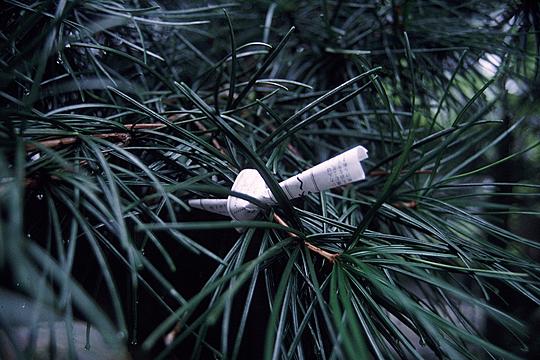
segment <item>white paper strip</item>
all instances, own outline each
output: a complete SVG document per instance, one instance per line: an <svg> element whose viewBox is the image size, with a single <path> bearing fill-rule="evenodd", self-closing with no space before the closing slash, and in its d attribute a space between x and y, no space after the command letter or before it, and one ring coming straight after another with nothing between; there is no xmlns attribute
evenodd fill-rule
<svg viewBox="0 0 540 360"><path fill-rule="evenodd" d="M321 163L299 174L281 182L279 185L285 192L289 199L293 199L299 197L345 185L366 178L360 161L367 159L367 151L363 146L358 146L343 153Z"/></svg>
<svg viewBox="0 0 540 360"><path fill-rule="evenodd" d="M228 216L230 215L227 209L227 199L193 199L188 201L189 207L196 208L223 215Z"/></svg>
<svg viewBox="0 0 540 360"><path fill-rule="evenodd" d="M268 189L263 179L257 170L253 169L243 169L238 175L231 189L232 191L245 194L257 199L262 200ZM227 209L230 217L235 220L250 220L256 217L260 209L257 205L251 203L247 200L232 196L229 196L227 200Z"/></svg>
<svg viewBox="0 0 540 360"><path fill-rule="evenodd" d="M345 185L366 178L360 162L368 157L366 148L358 146L283 181L279 184L290 200L295 198ZM240 198L230 196L226 199L196 199L187 201L193 207L228 216L235 220L251 220L255 218L260 210L258 206ZM257 199L266 204L275 205L276 200L256 169L244 169L238 175L232 187L232 191L250 196Z"/></svg>

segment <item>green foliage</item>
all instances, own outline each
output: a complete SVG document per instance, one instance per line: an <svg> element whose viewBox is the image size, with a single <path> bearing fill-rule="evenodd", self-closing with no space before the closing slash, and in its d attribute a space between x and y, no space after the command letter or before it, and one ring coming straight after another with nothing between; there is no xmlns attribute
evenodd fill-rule
<svg viewBox="0 0 540 360"><path fill-rule="evenodd" d="M195 357L235 358L255 355L266 358L469 358L486 357L515 358L526 355L531 335L527 323L498 300L522 302L533 308L540 304L538 251L540 243L518 231L515 223L538 221L539 160L537 85L540 12L535 1L469 1L456 5L449 1L244 1L211 5L180 1L5 1L0 36L0 114L0 267L7 276L1 284L57 311L68 330L77 317L94 327L111 343L129 343L132 351L165 359L173 353ZM365 181L291 202L278 185L279 181L359 143L369 149ZM257 168L279 203L255 220L236 223L188 208L187 200L194 197L226 197L237 173L244 168ZM487 334L482 322L471 320L471 311L479 313L511 340L502 343ZM251 348L249 329L265 328L260 350ZM9 333L11 325L0 316L0 330Z"/></svg>

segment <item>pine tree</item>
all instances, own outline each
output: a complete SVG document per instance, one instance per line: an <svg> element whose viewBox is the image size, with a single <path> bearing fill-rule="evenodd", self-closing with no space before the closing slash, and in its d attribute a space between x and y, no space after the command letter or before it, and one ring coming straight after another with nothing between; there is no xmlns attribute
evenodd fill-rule
<svg viewBox="0 0 540 360"><path fill-rule="evenodd" d="M538 91L540 8L535 0L494 1L370 0L364 2L328 1L129 1L7 0L2 3L0 34L0 272L0 353L4 356L93 356L97 358L324 358L521 358L538 353L533 312L540 303L538 173L540 169ZM369 158L363 161L366 180L289 201L279 182L358 144L369 150ZM233 223L229 218L189 207L190 198L227 198L238 173L245 168L257 169L277 203L263 206L257 218Z"/></svg>

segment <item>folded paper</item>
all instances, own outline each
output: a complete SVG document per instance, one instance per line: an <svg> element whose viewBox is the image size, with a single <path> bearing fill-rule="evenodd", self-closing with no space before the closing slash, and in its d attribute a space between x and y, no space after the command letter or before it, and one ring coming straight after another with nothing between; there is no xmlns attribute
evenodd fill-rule
<svg viewBox="0 0 540 360"><path fill-rule="evenodd" d="M357 146L317 165L301 173L279 183L279 185L284 191L288 198L292 199L341 186L364 179L365 175L361 162L368 157L366 148ZM230 195L227 199L197 199L189 200L188 204L192 207L201 209L223 215L227 215L237 221L254 219L260 211L259 207L247 200ZM275 205L277 201L256 169L244 169L238 175L230 191L247 195L269 205Z"/></svg>

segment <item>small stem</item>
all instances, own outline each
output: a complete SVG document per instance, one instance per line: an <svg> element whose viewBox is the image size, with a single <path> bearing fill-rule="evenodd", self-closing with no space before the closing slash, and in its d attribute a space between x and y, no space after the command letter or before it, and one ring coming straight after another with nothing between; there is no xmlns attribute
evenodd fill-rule
<svg viewBox="0 0 540 360"><path fill-rule="evenodd" d="M383 170L371 170L368 174L371 176L386 176L390 175L390 172ZM431 174L432 172L432 170L419 170L415 171L415 174ZM402 170L401 173L402 174L407 172L407 170Z"/></svg>
<svg viewBox="0 0 540 360"><path fill-rule="evenodd" d="M305 246L311 251L320 255L327 259L329 262L334 263L336 259L341 254L335 253L331 253L324 250L306 241L304 241ZM285 226L289 226L280 216L274 213L273 217L275 221L281 225ZM288 232L289 236L298 238L298 235Z"/></svg>
<svg viewBox="0 0 540 360"><path fill-rule="evenodd" d="M285 226L289 226L280 216L275 213L273 215L274 220L279 224ZM298 238L298 235L294 234L295 233L288 232L288 235L292 237Z"/></svg>
<svg viewBox="0 0 540 360"><path fill-rule="evenodd" d="M331 253L324 250L306 241L305 240L305 245L309 250L318 254L322 256L327 259L330 263L334 263L336 259L336 258L340 256L340 254L336 253Z"/></svg>
<svg viewBox="0 0 540 360"><path fill-rule="evenodd" d="M77 137L69 136L71 137L64 137L41 141L37 143L49 148L54 148L60 146L69 145L74 143L78 141ZM97 138L107 139L112 138L116 138L122 142L126 142L130 139L130 135L126 133L120 132L112 132L114 133L94 134L90 135ZM159 128L167 126L160 123L134 123L132 124L124 124L125 128L130 130L141 129L154 129ZM26 150L29 151L36 150L37 146L33 144L26 144Z"/></svg>
<svg viewBox="0 0 540 360"><path fill-rule="evenodd" d="M411 201L400 201L392 204L394 207L399 208L409 208L413 209L417 207L417 202L413 200Z"/></svg>
<svg viewBox="0 0 540 360"><path fill-rule="evenodd" d="M51 139L38 142L41 145L48 148L55 148L60 146L69 145L75 143L80 139L77 137L65 137L63 138ZM90 136L97 138L106 139L115 139L119 140L123 143L127 142L130 138L130 135L126 133L114 132L116 133L95 134ZM37 149L36 144L26 144L26 151L32 151Z"/></svg>
<svg viewBox="0 0 540 360"><path fill-rule="evenodd" d="M213 138L212 141L212 143L216 149L218 149L222 154L226 155L225 149L223 148L217 139ZM195 124L201 131L208 131L206 127L199 121L195 121L194 125Z"/></svg>
<svg viewBox="0 0 540 360"><path fill-rule="evenodd" d="M124 124L125 127L131 129L129 130L138 129L152 129L159 128L167 126L161 123L136 123L134 124Z"/></svg>

